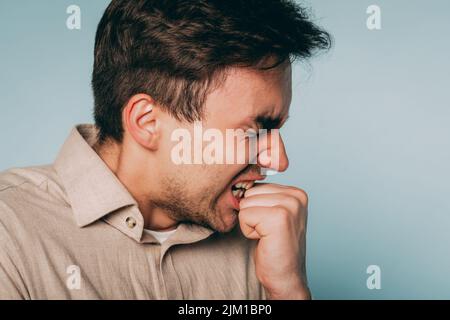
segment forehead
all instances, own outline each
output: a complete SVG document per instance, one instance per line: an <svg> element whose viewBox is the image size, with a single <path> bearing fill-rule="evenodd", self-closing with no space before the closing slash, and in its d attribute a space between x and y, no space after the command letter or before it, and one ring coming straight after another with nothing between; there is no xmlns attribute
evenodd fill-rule
<svg viewBox="0 0 450 320"><path fill-rule="evenodd" d="M226 75L225 80L221 85L209 94L205 102L206 121L211 125L217 122L230 124L245 120L247 118L251 118L259 116L278 117L284 117L288 114L292 96L292 87L291 82L292 74L291 63L283 64L274 69L262 71L244 68L234 68L229 70Z"/></svg>

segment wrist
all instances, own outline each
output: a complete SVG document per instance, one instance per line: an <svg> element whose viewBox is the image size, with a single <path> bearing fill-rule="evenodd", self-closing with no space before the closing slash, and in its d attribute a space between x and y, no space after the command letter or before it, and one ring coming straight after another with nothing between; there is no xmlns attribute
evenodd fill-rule
<svg viewBox="0 0 450 320"><path fill-rule="evenodd" d="M299 285L301 286L297 286L290 288L286 288L282 290L271 290L265 289L266 295L268 300L311 300L311 293L309 289L306 285Z"/></svg>

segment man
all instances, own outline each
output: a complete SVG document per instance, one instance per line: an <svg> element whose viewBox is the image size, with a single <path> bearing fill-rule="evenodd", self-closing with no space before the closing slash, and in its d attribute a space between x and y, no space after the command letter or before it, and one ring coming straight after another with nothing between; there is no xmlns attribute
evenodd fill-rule
<svg viewBox="0 0 450 320"><path fill-rule="evenodd" d="M150 0L113 0L98 25L92 85L95 99L95 125L82 125L75 127L52 165L6 171L0 175L0 299L308 299L310 295L305 272L305 243L307 204L307 194L299 188L255 182L264 178L262 169L286 171L288 160L281 137L275 132L287 121L291 99L291 63L296 58L309 58L316 50L330 47L329 35L309 21L303 9L288 0L194 0L172 1ZM253 141L248 132L268 132L257 136L256 162L247 151L242 162L177 162L173 155L180 142L173 134L181 129L195 137L199 122L203 131L212 130L216 133L237 132L233 139L246 147ZM236 145L221 144L214 154L227 156L237 150ZM198 138L193 138L182 153L182 157L198 148Z"/></svg>

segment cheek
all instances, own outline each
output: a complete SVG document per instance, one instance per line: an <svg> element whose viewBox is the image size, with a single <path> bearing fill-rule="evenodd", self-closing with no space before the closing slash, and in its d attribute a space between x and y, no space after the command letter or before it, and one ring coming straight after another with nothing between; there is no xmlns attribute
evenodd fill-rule
<svg viewBox="0 0 450 320"><path fill-rule="evenodd" d="M226 165L209 165L197 166L193 165L195 166L191 166L190 171L185 174L190 177L193 183L190 184L195 191L201 190L201 194L206 194L209 198L218 196L226 190L233 177L234 173L234 169Z"/></svg>
<svg viewBox="0 0 450 320"><path fill-rule="evenodd" d="M225 185L230 183L237 173L241 170L239 165L227 165L226 164L222 165L214 166L213 171L214 171L212 175L214 181L223 188L224 186Z"/></svg>

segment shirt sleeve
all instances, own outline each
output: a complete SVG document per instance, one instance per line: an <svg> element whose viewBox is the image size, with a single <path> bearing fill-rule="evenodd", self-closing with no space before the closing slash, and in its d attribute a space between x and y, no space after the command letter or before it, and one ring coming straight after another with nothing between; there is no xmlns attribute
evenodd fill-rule
<svg viewBox="0 0 450 320"><path fill-rule="evenodd" d="M16 264L18 260L16 259L14 254L15 248L14 244L5 229L2 219L1 211L6 209L5 208L0 201L0 300L22 300L27 299L28 296L27 291L20 272Z"/></svg>
<svg viewBox="0 0 450 320"><path fill-rule="evenodd" d="M11 265L1 260L3 260L1 256L0 261L0 300L23 300L24 298L20 291L16 282L17 277L16 276L16 272L11 270Z"/></svg>

